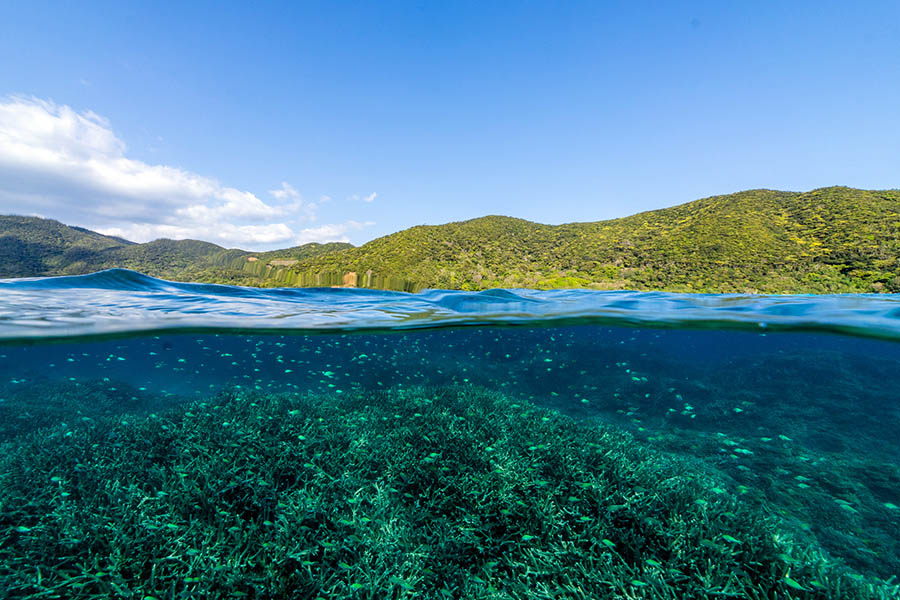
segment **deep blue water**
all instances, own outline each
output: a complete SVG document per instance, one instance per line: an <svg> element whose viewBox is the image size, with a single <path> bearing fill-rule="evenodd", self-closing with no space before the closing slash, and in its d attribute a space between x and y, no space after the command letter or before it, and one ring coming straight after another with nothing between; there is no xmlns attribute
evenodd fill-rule
<svg viewBox="0 0 900 600"><path fill-rule="evenodd" d="M900 333L900 296L736 296L625 292L500 290L475 293L434 290L411 294L352 289L267 290L159 281L130 271L114 270L88 276L0 281L0 443L15 445L26 436L53 436L58 429L174 409L224 392L317 393L347 397L387 390L469 386L487 389L591 423L621 428L661 452L698 460L729 484L728 490L782 519L787 531L863 577L891 578L900 566Z"/></svg>

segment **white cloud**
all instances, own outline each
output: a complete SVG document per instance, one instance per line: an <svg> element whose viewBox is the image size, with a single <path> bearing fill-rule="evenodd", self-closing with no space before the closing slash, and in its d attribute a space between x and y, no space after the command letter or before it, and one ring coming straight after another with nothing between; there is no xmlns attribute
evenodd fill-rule
<svg viewBox="0 0 900 600"><path fill-rule="evenodd" d="M277 199L292 199L297 200L301 199L300 193L292 186L286 182L282 182L281 189L271 190L269 193Z"/></svg>
<svg viewBox="0 0 900 600"><path fill-rule="evenodd" d="M291 200L288 204L274 205L266 203L252 193L226 186L214 179L172 166L150 164L127 157L125 143L116 136L107 120L91 111L79 112L67 106L35 98L14 97L0 100L0 213L45 214L67 223L80 225L139 241L163 237L206 239L220 244L249 246L283 242L297 237L289 222L314 220L316 205L303 203L298 191L286 182L271 194L278 200Z"/></svg>
<svg viewBox="0 0 900 600"><path fill-rule="evenodd" d="M357 202L361 201L366 203L370 203L374 201L377 195L374 191L373 193L362 197L358 194L354 194L350 197L350 201Z"/></svg>
<svg viewBox="0 0 900 600"><path fill-rule="evenodd" d="M349 242L349 237L345 234L350 231L357 231L376 224L370 221L360 222L351 220L343 223L335 224L328 224L313 228L307 228L300 231L296 242L298 245L312 242Z"/></svg>
<svg viewBox="0 0 900 600"><path fill-rule="evenodd" d="M169 225L132 224L119 227L98 228L95 230L102 234L120 237L130 240L151 240L163 237L174 239L200 239L227 246L239 246L279 244L292 240L295 236L291 228L282 223L263 225L247 225L241 226L228 223L221 223L206 228L193 226L185 227Z"/></svg>

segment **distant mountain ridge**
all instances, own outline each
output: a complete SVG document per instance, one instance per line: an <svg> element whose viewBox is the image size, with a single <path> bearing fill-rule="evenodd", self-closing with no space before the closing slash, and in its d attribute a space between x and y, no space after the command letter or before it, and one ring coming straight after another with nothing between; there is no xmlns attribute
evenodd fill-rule
<svg viewBox="0 0 900 600"><path fill-rule="evenodd" d="M344 243L312 243L277 251L257 253L236 249L227 249L206 241L160 239L140 244L119 238L100 234L84 228L68 226L54 220L35 217L0 216L0 277L26 277L82 274L115 267L131 269L156 277L184 281L206 281L247 285L266 283L269 277L255 272L254 263L267 264L272 260L287 263L353 247Z"/></svg>
<svg viewBox="0 0 900 600"><path fill-rule="evenodd" d="M803 192L753 190L709 198L611 220L550 226L505 216L489 216L460 222L412 227L356 247L346 244L312 244L263 253L229 250L199 240L158 240L142 245L34 217L0 217L0 277L72 274L112 267L131 268L154 276L187 281L206 281L252 285L351 285L412 290L427 287L474 290L495 287L631 289L747 293L900 292L900 190L871 191L837 186Z"/></svg>

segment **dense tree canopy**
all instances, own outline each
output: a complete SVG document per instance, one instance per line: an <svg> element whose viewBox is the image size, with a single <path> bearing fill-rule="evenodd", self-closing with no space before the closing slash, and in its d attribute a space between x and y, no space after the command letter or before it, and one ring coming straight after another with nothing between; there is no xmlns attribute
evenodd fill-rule
<svg viewBox="0 0 900 600"><path fill-rule="evenodd" d="M496 287L556 288L561 287L720 292L820 293L829 292L900 292L900 191L869 191L834 186L803 193L755 190L703 199L678 206L607 221L550 226L498 215L435 226L418 226L353 247L348 244L311 244L262 254L226 249L205 242L160 240L140 245L37 218L0 217L0 275L9 277L82 273L116 266L177 280L224 282L251 285L353 285L413 290L426 287L475 290Z"/></svg>

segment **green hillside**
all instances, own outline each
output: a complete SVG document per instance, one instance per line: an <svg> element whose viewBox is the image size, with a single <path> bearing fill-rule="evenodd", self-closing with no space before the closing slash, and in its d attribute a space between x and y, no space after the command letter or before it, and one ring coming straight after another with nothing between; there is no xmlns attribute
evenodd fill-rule
<svg viewBox="0 0 900 600"><path fill-rule="evenodd" d="M50 274L63 274L67 268L77 265L86 258L102 254L107 250L126 247L132 243L120 239L106 236L80 228L66 226L56 221L34 217L0 216L0 277L23 277Z"/></svg>
<svg viewBox="0 0 900 600"><path fill-rule="evenodd" d="M162 239L139 244L76 227L70 227L56 221L34 217L0 216L0 277L23 277L83 274L114 267L132 269L152 276L181 281L197 281L251 285L278 285L279 277L289 264L325 253L351 248L350 244L336 243L322 244L314 243L266 253L251 253L243 250L225 249L215 244L196 240L176 240ZM281 262L270 267L271 261Z"/></svg>
<svg viewBox="0 0 900 600"><path fill-rule="evenodd" d="M140 245L37 218L0 217L0 277L82 273L109 267L125 267L168 279L260 285L352 285L412 290L427 287L474 290L495 287L633 289L683 291L796 293L851 292L900 292L900 192L831 187L803 193L756 190L709 198L614 220L549 226L509 217L493 216L435 226L418 226L353 247L348 244L312 244L264 253L228 250L207 242L160 240Z"/></svg>
<svg viewBox="0 0 900 600"><path fill-rule="evenodd" d="M505 217L493 216L444 225L415 227L373 241L362 246L300 262L294 268L311 272L337 271L375 274L408 279L418 286L469 289L497 287L589 287L615 289L728 292L900 292L900 191L869 191L836 187L798 193L758 190L708 198L673 207L608 221L551 226Z"/></svg>

